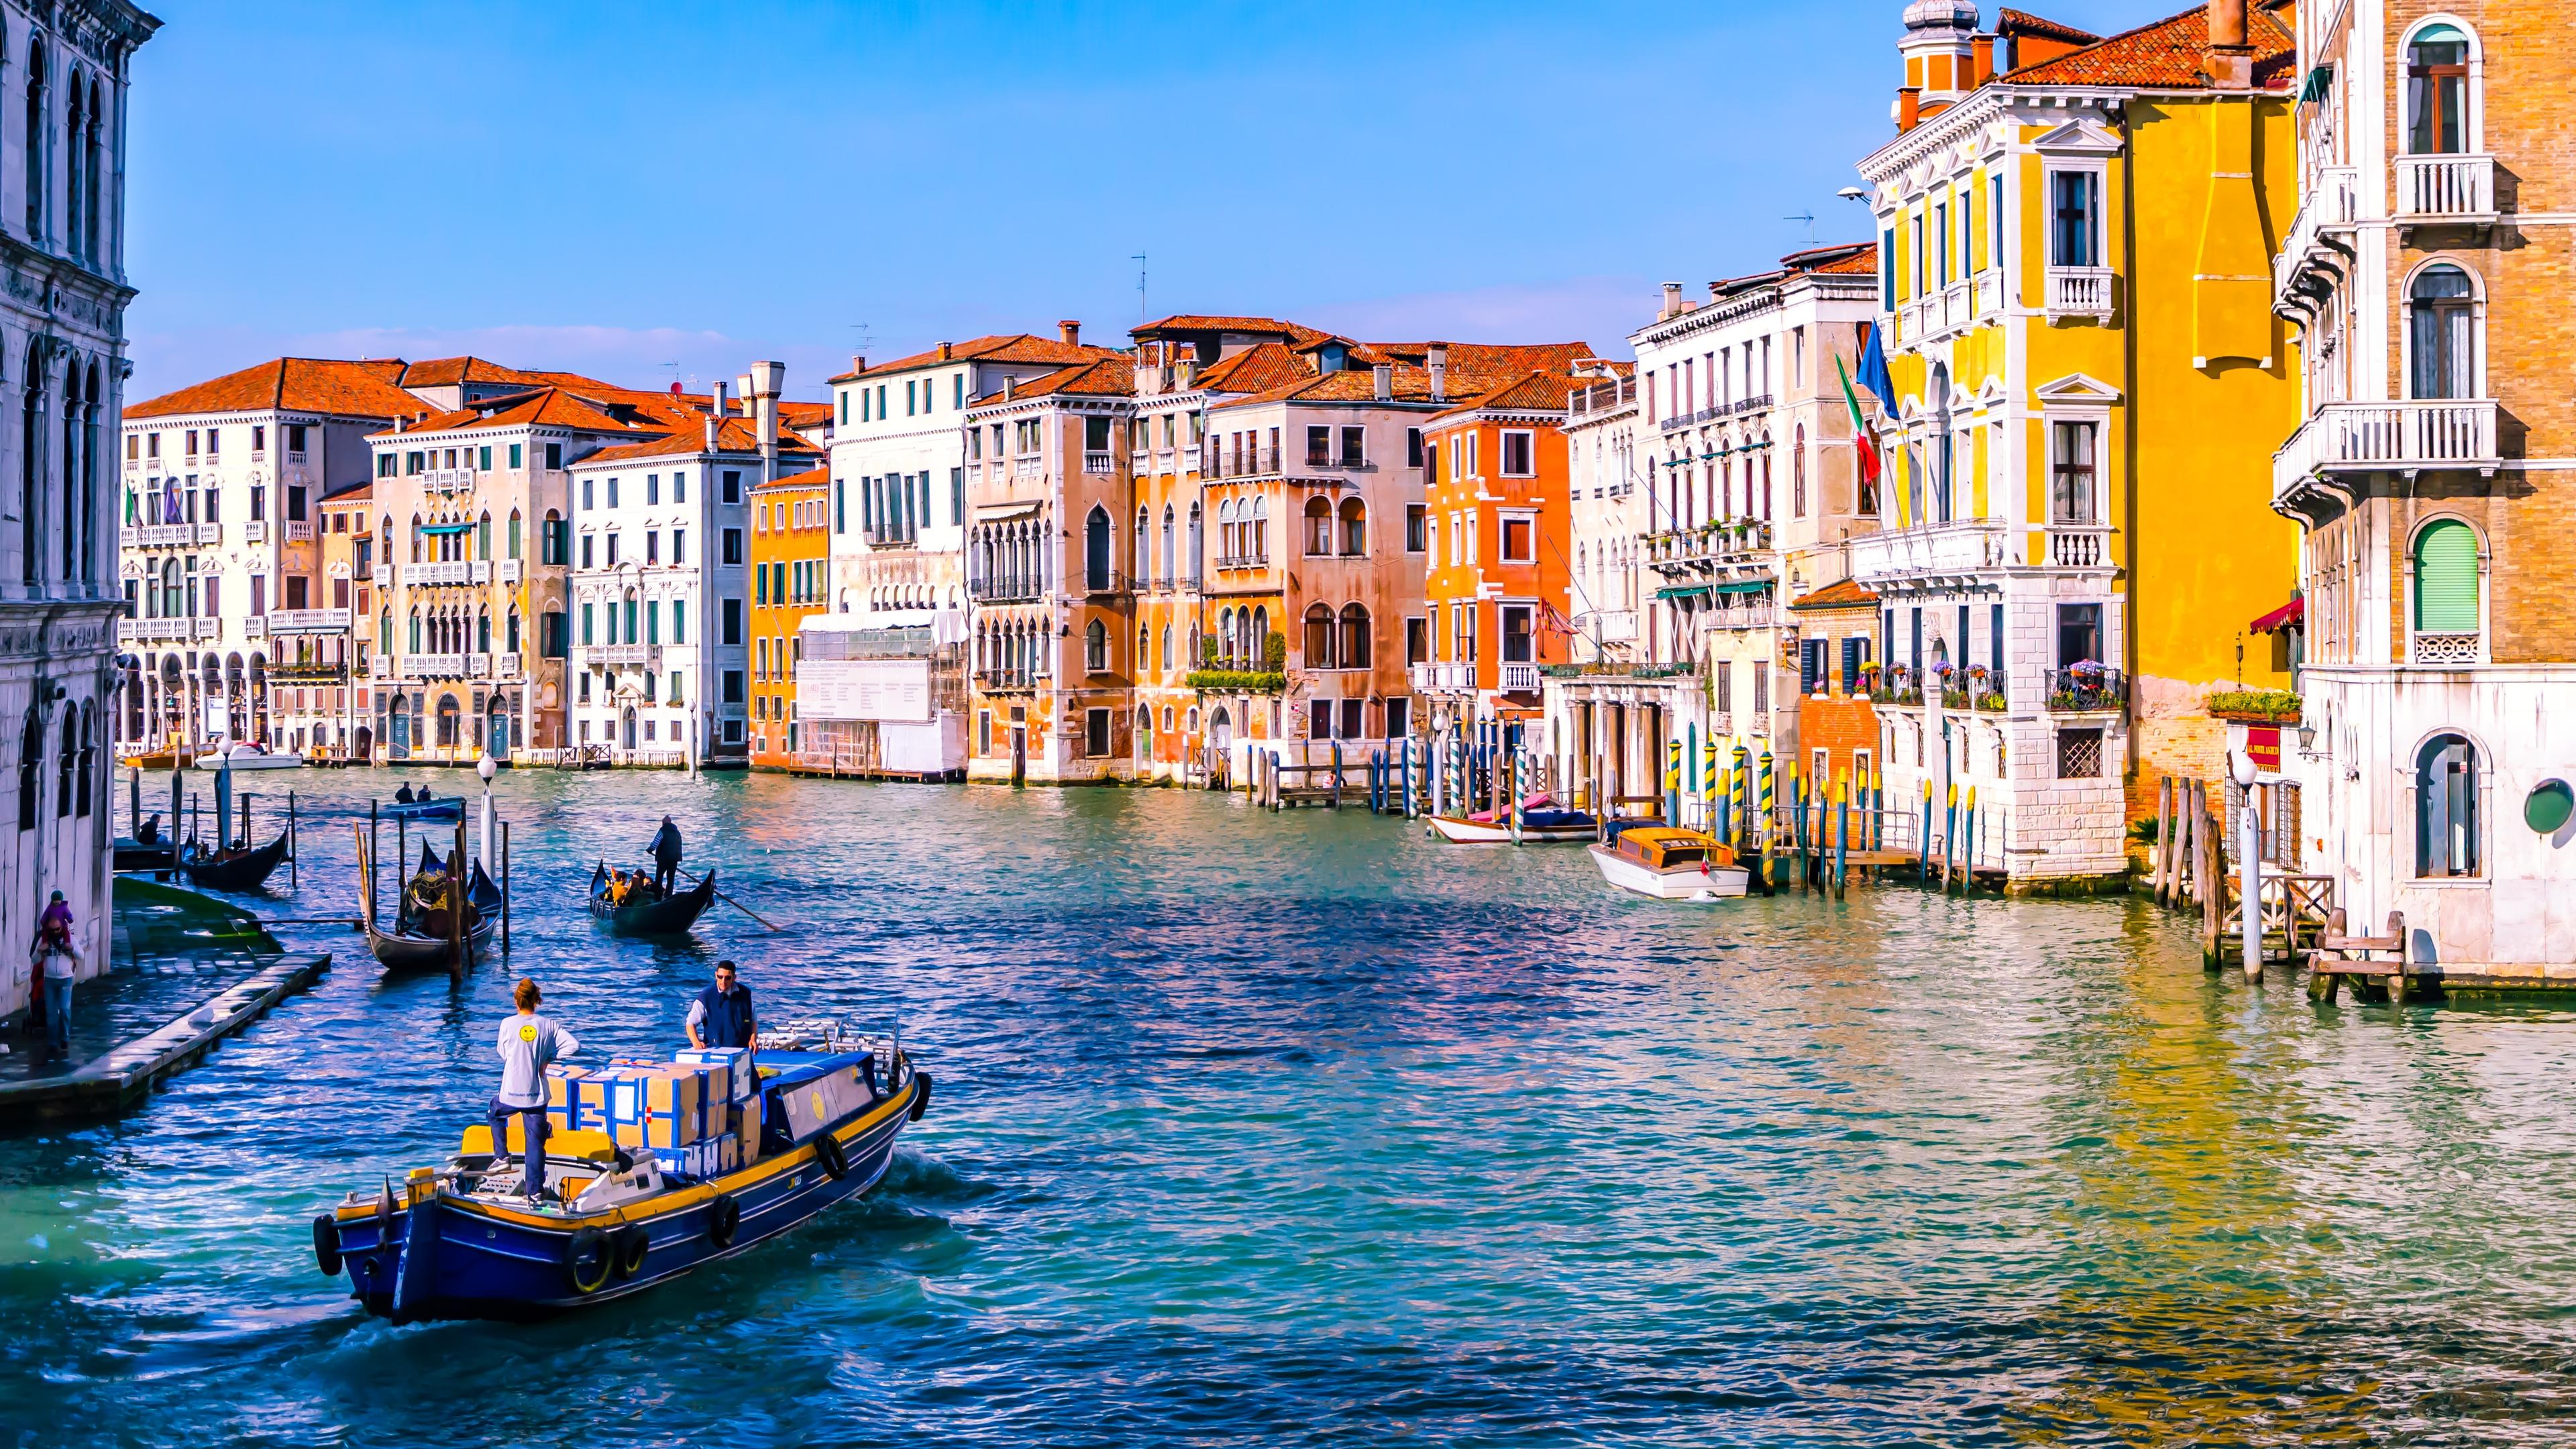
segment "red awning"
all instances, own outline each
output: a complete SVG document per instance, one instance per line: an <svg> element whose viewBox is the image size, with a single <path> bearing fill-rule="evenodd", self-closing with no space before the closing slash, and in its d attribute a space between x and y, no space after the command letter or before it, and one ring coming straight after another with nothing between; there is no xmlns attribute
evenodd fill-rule
<svg viewBox="0 0 2576 1449"><path fill-rule="evenodd" d="M2304 596L2296 596L2283 606L2256 619L2249 625L2249 633L2273 633L2300 626L2304 617Z"/></svg>

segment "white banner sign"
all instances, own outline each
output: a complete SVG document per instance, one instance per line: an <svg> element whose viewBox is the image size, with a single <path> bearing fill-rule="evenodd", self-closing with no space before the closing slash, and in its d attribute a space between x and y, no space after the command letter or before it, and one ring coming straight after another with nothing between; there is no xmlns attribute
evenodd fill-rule
<svg viewBox="0 0 2576 1449"><path fill-rule="evenodd" d="M829 661L808 659L799 666L798 701L800 718L807 720L840 720L894 722L926 722L933 716L929 660L859 660Z"/></svg>

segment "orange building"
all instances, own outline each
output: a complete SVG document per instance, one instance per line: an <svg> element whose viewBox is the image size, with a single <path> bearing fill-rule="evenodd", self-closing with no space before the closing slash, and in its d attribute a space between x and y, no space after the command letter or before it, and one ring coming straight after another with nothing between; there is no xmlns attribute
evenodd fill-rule
<svg viewBox="0 0 2576 1449"><path fill-rule="evenodd" d="M754 769L793 769L801 742L795 706L800 625L807 617L825 612L830 588L829 468L817 468L756 485L750 491L752 525L747 556L752 577L751 633L752 687L751 763Z"/></svg>
<svg viewBox="0 0 2576 1449"><path fill-rule="evenodd" d="M1569 661L1569 445L1562 425L1576 377L1533 370L1502 380L1425 424L1425 513L1421 529L1428 558L1425 592L1427 639L1408 642L1415 691L1425 699L1435 727L1459 721L1531 718L1541 711L1541 665Z"/></svg>
<svg viewBox="0 0 2576 1449"><path fill-rule="evenodd" d="M1796 737L1805 754L1798 766L1807 780L1867 779L1879 761L1880 725L1872 699L1879 669L1873 653L1879 624L1879 597L1852 579L1843 579L1812 591L1788 605L1797 620L1799 677Z"/></svg>

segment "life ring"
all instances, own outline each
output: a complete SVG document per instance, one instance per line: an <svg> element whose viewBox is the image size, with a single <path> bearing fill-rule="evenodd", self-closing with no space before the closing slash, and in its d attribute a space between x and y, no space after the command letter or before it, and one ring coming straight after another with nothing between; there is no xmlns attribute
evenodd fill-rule
<svg viewBox="0 0 2576 1449"><path fill-rule="evenodd" d="M710 1241L719 1251L728 1248L734 1240L740 1220L740 1209L738 1200L730 1194L718 1194L711 1202L707 1230Z"/></svg>
<svg viewBox="0 0 2576 1449"><path fill-rule="evenodd" d="M606 1285L614 1270L617 1255L607 1235L596 1227L584 1227L575 1232L565 1245L564 1262L569 1284L575 1295L586 1296L596 1292Z"/></svg>
<svg viewBox="0 0 2576 1449"><path fill-rule="evenodd" d="M845 1148L835 1136L827 1132L815 1138L816 1158L830 1178L837 1181L845 1177L849 1169L849 1165Z"/></svg>
<svg viewBox="0 0 2576 1449"><path fill-rule="evenodd" d="M312 1228L314 1252L320 1271L327 1276L336 1276L342 1271L343 1259L335 1218L329 1213L319 1214L313 1221Z"/></svg>
<svg viewBox="0 0 2576 1449"><path fill-rule="evenodd" d="M640 1225L631 1224L619 1230L615 1236L615 1264L617 1276L622 1279L633 1278L643 1269L650 1249L649 1233Z"/></svg>
<svg viewBox="0 0 2576 1449"><path fill-rule="evenodd" d="M930 1074L916 1070L913 1076L919 1090L908 1110L907 1117L909 1121L918 1122L926 1113L931 1097L933 1083Z"/></svg>

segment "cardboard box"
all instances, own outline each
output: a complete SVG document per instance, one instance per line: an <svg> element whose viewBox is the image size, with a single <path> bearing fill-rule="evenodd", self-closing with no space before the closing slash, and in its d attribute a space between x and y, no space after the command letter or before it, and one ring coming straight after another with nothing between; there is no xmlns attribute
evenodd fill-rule
<svg viewBox="0 0 2576 1449"><path fill-rule="evenodd" d="M731 1170L733 1139L731 1134L723 1134L685 1146L650 1148L651 1155L666 1175L701 1180L718 1176Z"/></svg>
<svg viewBox="0 0 2576 1449"><path fill-rule="evenodd" d="M715 1099L737 1101L757 1093L756 1073L747 1050L740 1048L691 1048L676 1053L675 1060L682 1063L700 1064L722 1069L722 1076L714 1079L717 1092Z"/></svg>
<svg viewBox="0 0 2576 1449"><path fill-rule="evenodd" d="M703 1068L692 1065L660 1063L612 1068L608 1070L607 1116L611 1133L622 1146L685 1147L710 1136Z"/></svg>
<svg viewBox="0 0 2576 1449"><path fill-rule="evenodd" d="M739 1166L749 1166L759 1160L764 1126L763 1099L758 1094L732 1104L732 1134L735 1138Z"/></svg>
<svg viewBox="0 0 2576 1449"><path fill-rule="evenodd" d="M605 1117L585 1118L577 1108L577 1083L593 1074L579 1067L549 1066L545 1072L548 1120L552 1129L559 1132L584 1128L599 1129L605 1127Z"/></svg>

